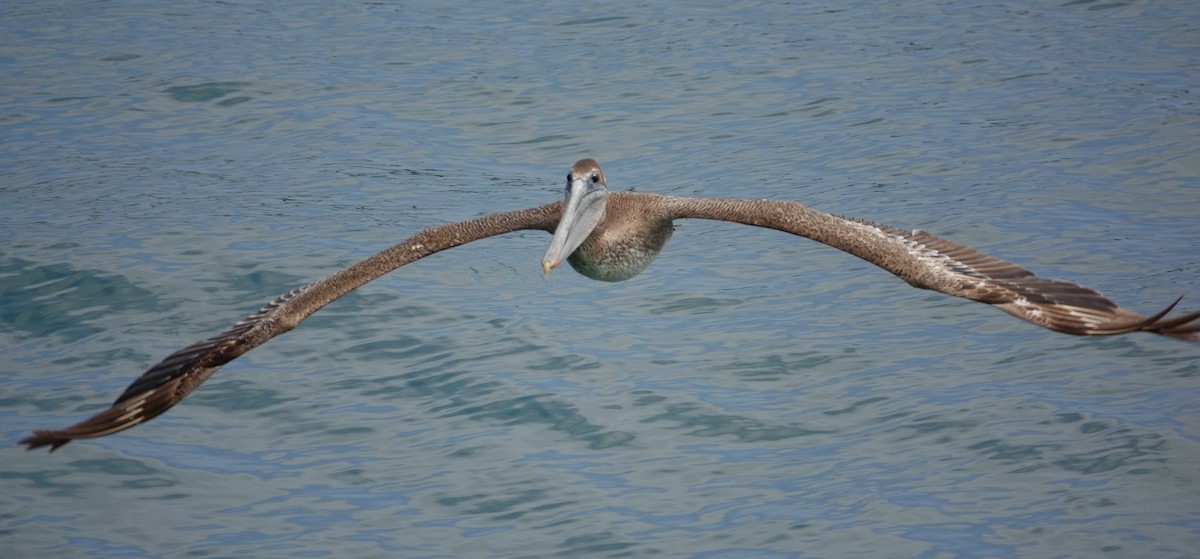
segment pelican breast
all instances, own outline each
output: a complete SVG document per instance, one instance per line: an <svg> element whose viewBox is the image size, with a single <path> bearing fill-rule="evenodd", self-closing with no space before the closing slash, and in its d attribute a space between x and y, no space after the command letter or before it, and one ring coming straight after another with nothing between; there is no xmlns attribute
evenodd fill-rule
<svg viewBox="0 0 1200 559"><path fill-rule="evenodd" d="M655 200L646 200L646 195L637 196L625 193L610 193L604 222L569 256L568 261L574 270L588 278L610 282L617 282L632 278L648 267L658 255L672 235L674 228L671 218L662 211L664 197L654 196Z"/></svg>

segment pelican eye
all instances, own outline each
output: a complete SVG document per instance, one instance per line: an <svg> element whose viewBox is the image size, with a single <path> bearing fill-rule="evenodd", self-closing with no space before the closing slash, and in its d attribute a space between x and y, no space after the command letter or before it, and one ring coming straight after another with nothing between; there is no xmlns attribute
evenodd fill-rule
<svg viewBox="0 0 1200 559"><path fill-rule="evenodd" d="M598 173L593 173L591 176L591 180L593 183L597 183L600 181L600 177Z"/></svg>

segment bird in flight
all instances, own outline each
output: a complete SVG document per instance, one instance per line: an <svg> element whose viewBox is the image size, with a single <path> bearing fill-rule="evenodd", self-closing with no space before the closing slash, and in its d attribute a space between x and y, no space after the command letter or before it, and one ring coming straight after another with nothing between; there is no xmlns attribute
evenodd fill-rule
<svg viewBox="0 0 1200 559"><path fill-rule="evenodd" d="M39 430L18 442L32 449L49 446L52 451L73 440L111 435L152 419L177 404L227 362L292 329L316 311L362 285L423 257L477 240L522 230L542 230L554 234L540 265L546 274L566 260L580 274L596 280L615 282L632 278L649 266L671 237L676 219L718 220L778 230L811 239L861 258L897 276L914 286L993 305L1005 312L1051 330L1076 335L1112 335L1143 331L1195 342L1200 341L1200 310L1168 318L1179 299L1157 313L1145 317L1121 307L1094 290L1067 281L1044 279L1018 265L985 254L973 248L918 230L911 231L859 219L828 214L791 201L693 198L609 191L602 168L592 158L575 162L567 176L564 201L427 228L397 244L325 278L279 296L223 332L172 353L133 382L109 408L77 424L58 430Z"/></svg>

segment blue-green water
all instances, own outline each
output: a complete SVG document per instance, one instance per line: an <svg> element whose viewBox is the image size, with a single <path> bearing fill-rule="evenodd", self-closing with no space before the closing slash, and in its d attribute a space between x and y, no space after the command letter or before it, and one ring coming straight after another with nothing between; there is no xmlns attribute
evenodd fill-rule
<svg viewBox="0 0 1200 559"><path fill-rule="evenodd" d="M184 344L212 335L283 291L336 270L430 225L553 201L573 160L593 156L605 166L612 188L686 195L792 199L830 211L941 233L1049 275L1091 284L1131 308L1150 313L1185 292L1184 308L1200 308L1200 15L1193 2L1068 2L1016 5L905 1L797 3L311 3L4 2L0 11L0 420L0 548L4 557L1167 557L1193 557L1200 538L1200 346L1145 335L1095 340L1051 334L988 307L917 290L855 259L798 238L729 225L687 221L655 265L633 281L602 285L561 269L543 280L537 263L549 237L535 232L488 240L429 258L366 286L223 369L183 404L145 426L105 439L73 443L54 454L21 452L14 444L31 429L66 426L104 407L147 367Z"/></svg>

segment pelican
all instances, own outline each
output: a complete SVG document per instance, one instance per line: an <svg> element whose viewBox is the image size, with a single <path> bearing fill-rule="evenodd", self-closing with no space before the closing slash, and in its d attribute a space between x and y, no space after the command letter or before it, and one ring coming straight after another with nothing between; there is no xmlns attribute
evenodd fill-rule
<svg viewBox="0 0 1200 559"><path fill-rule="evenodd" d="M791 201L687 198L626 192L609 192L604 172L594 159L576 161L566 178L565 201L428 228L405 240L325 278L284 293L222 333L172 353L133 382L107 410L62 430L37 430L19 442L32 449L49 445L51 452L73 440L111 435L152 419L177 404L227 362L292 329L316 311L366 283L423 257L477 240L521 230L543 230L554 234L541 263L545 275L566 260L578 273L593 279L612 282L630 279L649 266L671 237L676 219L702 219L726 221L787 232L840 249L886 270L914 286L993 305L1004 311L1048 329L1074 335L1111 335L1143 331L1196 342L1200 340L1200 311L1167 318L1179 299L1159 312L1145 317L1122 308L1096 291L1065 281L1044 279L1015 264L986 255L976 249L918 230L906 230L865 220L828 214Z"/></svg>

